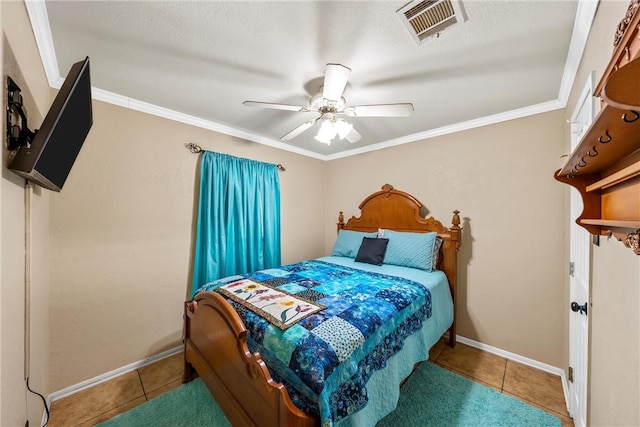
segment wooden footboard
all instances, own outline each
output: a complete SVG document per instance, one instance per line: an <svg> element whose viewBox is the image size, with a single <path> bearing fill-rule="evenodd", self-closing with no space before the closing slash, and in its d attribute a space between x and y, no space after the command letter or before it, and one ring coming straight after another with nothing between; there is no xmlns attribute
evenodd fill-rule
<svg viewBox="0 0 640 427"><path fill-rule="evenodd" d="M226 300L221 296L212 292L200 292L193 301L185 303L185 371L183 382L191 381L195 369L233 426L289 426L296 427L319 426L319 420L297 408L291 401L284 385L274 382L258 353L250 354L246 341L247 331L241 319Z"/></svg>

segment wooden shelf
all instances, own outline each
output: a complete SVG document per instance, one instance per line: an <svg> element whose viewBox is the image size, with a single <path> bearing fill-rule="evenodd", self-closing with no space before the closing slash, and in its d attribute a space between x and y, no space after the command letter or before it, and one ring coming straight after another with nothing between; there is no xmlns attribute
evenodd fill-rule
<svg viewBox="0 0 640 427"><path fill-rule="evenodd" d="M597 226L602 232L602 234L613 236L623 243L626 247L631 249L636 255L640 255L640 221L624 221L602 220L595 220L583 219L578 222L587 226Z"/></svg>
<svg viewBox="0 0 640 427"><path fill-rule="evenodd" d="M606 83L602 91L602 97L608 104L617 108L633 110L640 112L640 56L615 72Z"/></svg>
<svg viewBox="0 0 640 427"><path fill-rule="evenodd" d="M640 48L640 29L638 26L638 11L640 3L638 0L631 0L625 16L623 17L615 30L614 37L614 51L611 59L602 76L608 77L617 70L631 61ZM602 78L596 88L595 93L599 95L608 79Z"/></svg>
<svg viewBox="0 0 640 427"><path fill-rule="evenodd" d="M640 117L630 123L624 121L637 116L627 110L618 109L605 103L596 118L579 144L574 150L560 171L560 175L571 176L576 176L602 172L617 161L624 158L640 149Z"/></svg>
<svg viewBox="0 0 640 427"><path fill-rule="evenodd" d="M607 188L625 181L640 175L640 160L631 165L617 172L613 173L598 181L586 187L586 191L590 192L593 191Z"/></svg>
<svg viewBox="0 0 640 427"><path fill-rule="evenodd" d="M587 225L593 225L608 228L606 227L617 228L622 228L635 230L640 228L640 221L627 221L613 220L591 219L581 219L580 222Z"/></svg>
<svg viewBox="0 0 640 427"><path fill-rule="evenodd" d="M594 96L602 96L603 102L599 113L561 169L556 172L555 179L573 187L580 193L584 208L576 222L592 234L603 234L614 236L640 256L640 25L640 0L632 0L625 16L618 26L614 41L615 48L614 53L597 87Z"/></svg>

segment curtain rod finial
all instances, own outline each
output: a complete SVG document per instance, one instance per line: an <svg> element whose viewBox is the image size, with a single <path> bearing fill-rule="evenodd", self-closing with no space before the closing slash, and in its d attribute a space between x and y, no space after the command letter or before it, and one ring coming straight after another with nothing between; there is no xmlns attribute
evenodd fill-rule
<svg viewBox="0 0 640 427"><path fill-rule="evenodd" d="M194 143L187 143L186 142L185 147L190 150L190 152L195 154L200 153L203 151L204 151L200 146Z"/></svg>

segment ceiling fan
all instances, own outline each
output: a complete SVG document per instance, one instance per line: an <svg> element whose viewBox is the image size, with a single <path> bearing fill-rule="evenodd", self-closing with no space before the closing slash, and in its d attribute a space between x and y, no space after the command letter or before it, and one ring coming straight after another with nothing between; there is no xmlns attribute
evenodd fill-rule
<svg viewBox="0 0 640 427"><path fill-rule="evenodd" d="M327 63L323 85L320 91L310 98L308 105L304 106L255 101L244 101L242 105L265 108L301 112L316 112L320 115L312 120L306 121L280 138L281 140L286 141L293 139L317 123L321 123L319 131L315 139L328 145L337 135L341 140L346 138L351 143L358 142L361 138L360 133L354 129L352 124L336 116L343 115L351 117L396 117L409 116L414 110L413 105L409 103L381 104L353 106L347 106L343 95L351 70L342 64Z"/></svg>

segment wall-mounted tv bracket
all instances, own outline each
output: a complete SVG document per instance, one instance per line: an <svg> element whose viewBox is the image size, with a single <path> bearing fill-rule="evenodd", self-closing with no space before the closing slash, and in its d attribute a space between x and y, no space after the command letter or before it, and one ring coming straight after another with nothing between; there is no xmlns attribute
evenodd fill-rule
<svg viewBox="0 0 640 427"><path fill-rule="evenodd" d="M7 148L12 151L24 146L29 147L37 131L32 131L28 128L26 115L23 109L23 100L20 89L16 83L9 77L7 77Z"/></svg>

